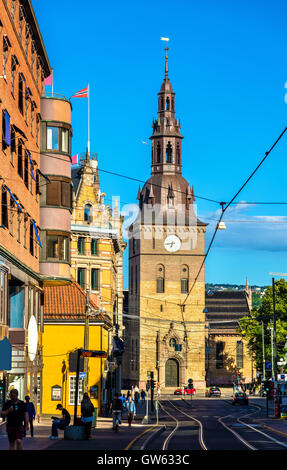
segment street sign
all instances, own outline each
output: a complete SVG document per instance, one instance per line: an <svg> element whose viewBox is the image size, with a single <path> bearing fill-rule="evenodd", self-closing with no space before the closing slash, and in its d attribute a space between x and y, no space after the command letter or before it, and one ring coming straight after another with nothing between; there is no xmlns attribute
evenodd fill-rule
<svg viewBox="0 0 287 470"><path fill-rule="evenodd" d="M271 370L272 368L272 363L270 362L266 362L265 365L265 369L267 370Z"/></svg>
<svg viewBox="0 0 287 470"><path fill-rule="evenodd" d="M81 379L86 378L87 374L85 372L81 372L80 374L79 372L79 378Z"/></svg>
<svg viewBox="0 0 287 470"><path fill-rule="evenodd" d="M107 352L103 351L89 350L82 350L80 356L83 357L89 357L106 358L107 356Z"/></svg>

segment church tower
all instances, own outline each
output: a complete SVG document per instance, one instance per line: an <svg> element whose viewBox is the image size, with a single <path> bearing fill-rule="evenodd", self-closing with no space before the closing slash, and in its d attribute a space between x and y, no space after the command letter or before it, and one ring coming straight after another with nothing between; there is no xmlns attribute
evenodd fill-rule
<svg viewBox="0 0 287 470"><path fill-rule="evenodd" d="M142 188L138 189L139 216L129 229L129 302L128 315L125 319L126 333L125 339L126 349L124 361L123 387L137 384L144 389L148 371L153 371L155 381L160 383L161 390L173 392L178 386L187 386L189 378L193 380L196 389L205 388L205 348L206 338L205 317L205 291L204 268L194 284L205 254L205 235L206 225L197 218L193 189L182 176L182 139L180 121L175 115L175 95L168 74L168 57L165 57L165 76L158 97L158 116L152 122L153 132L151 138L151 176Z"/></svg>

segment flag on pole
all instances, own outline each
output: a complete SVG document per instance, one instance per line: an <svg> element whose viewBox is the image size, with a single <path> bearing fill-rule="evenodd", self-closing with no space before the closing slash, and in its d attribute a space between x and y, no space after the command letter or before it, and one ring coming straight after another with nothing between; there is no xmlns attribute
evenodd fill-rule
<svg viewBox="0 0 287 470"><path fill-rule="evenodd" d="M170 39L170 38L165 37L161 37L160 40L168 42Z"/></svg>
<svg viewBox="0 0 287 470"><path fill-rule="evenodd" d="M77 154L71 157L71 163L72 165L76 165L78 162L78 152Z"/></svg>
<svg viewBox="0 0 287 470"><path fill-rule="evenodd" d="M47 86L49 85L53 85L53 70L50 75L44 79L44 85Z"/></svg>
<svg viewBox="0 0 287 470"><path fill-rule="evenodd" d="M74 94L71 98L81 98L88 97L89 93L89 88L87 85L87 87L81 90Z"/></svg>

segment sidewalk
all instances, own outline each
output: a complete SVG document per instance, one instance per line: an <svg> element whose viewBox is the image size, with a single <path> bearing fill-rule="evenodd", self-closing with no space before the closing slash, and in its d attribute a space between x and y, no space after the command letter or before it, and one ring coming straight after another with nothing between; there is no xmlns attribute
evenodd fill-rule
<svg viewBox="0 0 287 470"><path fill-rule="evenodd" d="M23 446L24 450L97 450L122 450L135 437L152 425L143 425L142 420L145 415L145 411L146 403L137 405L137 413L131 428L128 426L125 413L116 440L115 435L112 429L112 416L106 417L98 417L96 428L92 430L91 439L87 441L71 441L63 439L64 432L59 429L59 440L50 440L49 437L51 433L51 426L52 420L49 418L42 418L40 423L34 421L34 438L30 438L30 430L27 434L27 437L23 439ZM4 428L0 435L0 451L4 450L8 450L9 446L7 435ZM73 424L73 416L70 423ZM153 417L152 422L156 421Z"/></svg>
<svg viewBox="0 0 287 470"><path fill-rule="evenodd" d="M274 406L272 401L269 401L268 410L268 418L266 415L266 399L259 399L255 396L249 398L250 403L258 401L258 405L264 406L261 412L256 418L250 418L253 422L259 424L268 430L276 433L282 436L287 437L287 419L283 418L274 418Z"/></svg>

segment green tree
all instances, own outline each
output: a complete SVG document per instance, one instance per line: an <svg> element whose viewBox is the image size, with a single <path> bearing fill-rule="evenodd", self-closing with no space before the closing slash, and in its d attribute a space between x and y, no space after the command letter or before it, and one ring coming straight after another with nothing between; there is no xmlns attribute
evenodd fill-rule
<svg viewBox="0 0 287 470"><path fill-rule="evenodd" d="M249 350L255 362L257 369L263 371L262 340L262 323L263 321L265 352L265 361L271 361L271 333L270 326L273 326L273 292L272 287L268 287L263 297L260 307L253 308L249 317L244 317L240 323L240 331L242 335L247 342ZM275 296L276 318L277 355L277 359L284 358L287 351L285 347L287 335L287 283L283 278L275 282Z"/></svg>

